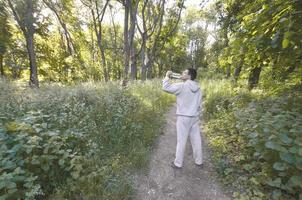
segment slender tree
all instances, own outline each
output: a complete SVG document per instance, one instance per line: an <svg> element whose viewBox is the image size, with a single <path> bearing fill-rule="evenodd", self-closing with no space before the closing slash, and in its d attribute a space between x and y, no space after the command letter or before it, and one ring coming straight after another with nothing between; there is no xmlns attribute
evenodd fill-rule
<svg viewBox="0 0 302 200"><path fill-rule="evenodd" d="M44 4L54 13L57 19L63 30L63 33L65 37L68 55L70 55L74 54L75 49L75 45L70 32L67 27L66 18L69 13L70 15L70 12L68 6L66 6L66 1L64 4L61 2L55 2L47 0L43 0ZM68 13L66 14L63 13Z"/></svg>
<svg viewBox="0 0 302 200"><path fill-rule="evenodd" d="M138 27L140 33L142 38L141 63L142 61L141 72L141 79L143 80L152 78L152 67L154 63L157 56L164 47L169 38L170 38L176 33L184 6L184 0L178 1L175 9L171 9L167 16L166 15L167 20L165 26L164 23L165 10L166 0L161 0L155 3L152 1L145 0L141 13L142 17L142 28Z"/></svg>
<svg viewBox="0 0 302 200"><path fill-rule="evenodd" d="M39 87L39 83L37 70L36 57L35 51L34 36L36 30L34 25L36 21L34 14L37 10L36 9L37 2L34 0L14 1L10 0L6 0L11 11L12 11L14 18L19 26L26 40L26 46L28 54L30 65L30 78L29 85L32 87Z"/></svg>
<svg viewBox="0 0 302 200"><path fill-rule="evenodd" d="M118 37L119 39L118 31L118 27L115 22L114 17L115 13L113 13L113 6L111 5L109 5L110 11L110 16L112 27L112 34L110 34L111 40L112 42L113 40L113 51L115 56L118 56L120 52L121 49L122 51L122 48L118 46ZM115 76L117 79L121 79L122 75L122 73L120 65L118 64L118 60L116 57L113 61L114 66L116 70Z"/></svg>
<svg viewBox="0 0 302 200"><path fill-rule="evenodd" d="M134 42L135 30L137 22L137 14L138 6L140 1L138 0L134 1L132 1L130 7L130 23L129 36L129 40L130 58L130 63L131 75L131 79L134 80L137 78L137 68L136 63L137 65L137 59L136 50Z"/></svg>
<svg viewBox="0 0 302 200"><path fill-rule="evenodd" d="M4 2L1 2L0 5L0 74L1 76L5 76L4 67L4 56L7 50L7 46L9 45L9 41L11 36L11 34L9 30L8 21L8 13L6 12Z"/></svg>
<svg viewBox="0 0 302 200"><path fill-rule="evenodd" d="M124 72L123 85L126 85L128 80L129 70L130 50L129 45L129 32L128 28L129 22L129 17L131 2L130 0L125 0L123 1L124 11Z"/></svg>
<svg viewBox="0 0 302 200"><path fill-rule="evenodd" d="M142 25L142 29L138 24L138 30L141 36L142 41L141 48L141 80L146 80L148 68L149 67L151 66L152 61L150 61L150 50L148 51L147 45L148 41L150 44L150 38L151 38L153 34L157 33L157 37L154 38L154 41L151 49L155 49L158 37L162 29L163 19L165 7L165 0L161 0L157 2L154 6L154 2L147 0L145 0L141 10Z"/></svg>
<svg viewBox="0 0 302 200"><path fill-rule="evenodd" d="M89 8L92 16L93 25L95 34L97 39L97 44L100 51L101 56L101 60L104 74L104 78L106 82L110 79L110 73L108 69L107 70L107 65L105 53L105 48L103 36L103 24L102 24L105 14L107 7L108 9L109 1L111 0L105 0L107 1L103 2L99 0L82 0L82 3Z"/></svg>

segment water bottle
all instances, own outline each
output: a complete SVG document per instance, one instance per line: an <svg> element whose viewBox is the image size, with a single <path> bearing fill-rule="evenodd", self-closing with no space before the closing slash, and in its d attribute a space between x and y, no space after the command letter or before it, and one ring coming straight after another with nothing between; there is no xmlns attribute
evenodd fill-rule
<svg viewBox="0 0 302 200"><path fill-rule="evenodd" d="M170 78L179 79L181 79L181 74L177 73L175 73L173 72L170 76Z"/></svg>

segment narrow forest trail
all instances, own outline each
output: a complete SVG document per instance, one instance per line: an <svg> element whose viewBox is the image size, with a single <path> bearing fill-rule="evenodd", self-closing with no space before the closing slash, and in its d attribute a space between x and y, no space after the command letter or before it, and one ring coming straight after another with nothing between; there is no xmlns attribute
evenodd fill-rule
<svg viewBox="0 0 302 200"><path fill-rule="evenodd" d="M183 169L174 169L170 167L170 163L174 159L174 155L176 146L176 106L172 106L166 115L166 124L163 130L163 134L158 139L151 156L149 167L147 171L135 177L135 197L132 199L139 200L215 200L227 200L231 199L229 194L223 191L216 180L215 171L209 157L207 147L203 144L204 168L200 169L194 165L191 145L189 139L187 143Z"/></svg>

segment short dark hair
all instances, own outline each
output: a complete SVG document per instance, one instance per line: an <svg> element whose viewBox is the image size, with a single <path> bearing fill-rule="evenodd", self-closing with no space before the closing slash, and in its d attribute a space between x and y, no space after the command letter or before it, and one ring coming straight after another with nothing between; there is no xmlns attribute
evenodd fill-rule
<svg viewBox="0 0 302 200"><path fill-rule="evenodd" d="M193 68L189 68L187 69L188 71L188 75L192 76L191 77L191 80L195 80L197 75L197 71Z"/></svg>

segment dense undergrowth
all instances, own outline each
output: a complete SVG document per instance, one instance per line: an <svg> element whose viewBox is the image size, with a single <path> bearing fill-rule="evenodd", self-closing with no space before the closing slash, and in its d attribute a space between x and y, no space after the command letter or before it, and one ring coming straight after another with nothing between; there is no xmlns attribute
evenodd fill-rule
<svg viewBox="0 0 302 200"><path fill-rule="evenodd" d="M204 93L204 111L206 136L212 151L212 158L215 164L217 170L221 176L224 183L233 187L235 191L233 195L235 199L240 199L245 200L251 199L255 200L260 199L286 199L291 200L298 199L302 200L302 90L301 83L293 84L284 84L273 86L267 88L263 87L250 91L242 87L240 83L234 84L231 80L227 80L204 72L201 83Z"/></svg>
<svg viewBox="0 0 302 200"><path fill-rule="evenodd" d="M163 114L168 106L174 101L170 96L163 93L158 81L130 84L127 88L123 88L113 83L88 83L75 86L44 85L38 90L33 90L2 81L0 83L0 199L98 199L111 200L130 199L132 194L131 174L136 170L145 166L148 160L149 150L154 140L161 132L161 127L163 123Z"/></svg>

